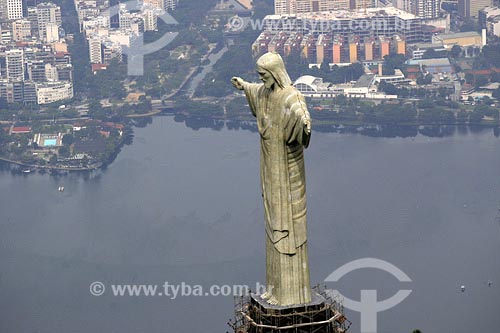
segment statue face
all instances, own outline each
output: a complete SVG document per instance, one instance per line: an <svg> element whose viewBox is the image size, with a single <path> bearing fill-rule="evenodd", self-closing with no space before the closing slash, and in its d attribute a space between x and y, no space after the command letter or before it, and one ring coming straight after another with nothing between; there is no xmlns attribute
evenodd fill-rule
<svg viewBox="0 0 500 333"><path fill-rule="evenodd" d="M267 89L271 89L275 82L275 80L273 76L269 71L258 66L257 69L259 76L260 79L264 84Z"/></svg>

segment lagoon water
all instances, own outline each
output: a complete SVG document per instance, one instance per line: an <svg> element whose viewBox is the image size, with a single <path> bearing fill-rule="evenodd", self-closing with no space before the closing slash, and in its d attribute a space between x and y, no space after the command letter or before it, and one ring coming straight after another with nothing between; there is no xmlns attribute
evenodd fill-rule
<svg viewBox="0 0 500 333"><path fill-rule="evenodd" d="M169 117L157 117L149 127L136 129L134 143L126 147L109 168L86 177L72 174L60 177L36 174L22 175L12 173L5 165L0 172L0 333L36 332L167 332L171 333L222 332L230 330L226 323L233 315L233 297L214 296L168 297L121 297L112 295L110 284L179 284L200 285L207 289L212 285L255 285L256 281L264 282L264 235L263 212L259 190L259 135L249 131L199 129L195 131ZM500 140L488 130L476 133L459 133L443 138L431 138L420 135L413 138L375 138L353 134L315 133L306 155L311 281L320 283L337 268L353 260L370 257L388 261L406 273L413 281L402 283L388 273L372 269L354 271L326 287L339 290L350 299L360 300L360 290L377 290L379 300L387 299L401 289L412 289L412 294L398 306L378 314L378 332L405 333L418 328L425 332L497 332L500 322L500 227L497 218L500 200ZM89 286L94 280L104 283L108 290L100 297L90 295ZM354 333L360 332L360 313L348 311ZM63 184L65 192L56 190Z"/></svg>

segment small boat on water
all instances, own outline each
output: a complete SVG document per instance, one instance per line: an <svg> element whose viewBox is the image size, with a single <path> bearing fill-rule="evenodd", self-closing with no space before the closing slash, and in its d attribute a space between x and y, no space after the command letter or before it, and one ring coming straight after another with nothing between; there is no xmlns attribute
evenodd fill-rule
<svg viewBox="0 0 500 333"><path fill-rule="evenodd" d="M30 173L33 171L30 169L25 169L21 171L24 173Z"/></svg>
<svg viewBox="0 0 500 333"><path fill-rule="evenodd" d="M58 191L60 192L64 192L64 186L59 186Z"/></svg>

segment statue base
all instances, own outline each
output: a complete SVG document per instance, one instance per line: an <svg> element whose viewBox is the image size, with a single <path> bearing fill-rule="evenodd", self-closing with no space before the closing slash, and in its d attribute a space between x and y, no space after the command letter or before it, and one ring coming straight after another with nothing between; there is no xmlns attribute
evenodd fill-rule
<svg viewBox="0 0 500 333"><path fill-rule="evenodd" d="M312 302L305 304L287 306L280 306L272 305L258 295L253 294L249 296L241 297L237 300L235 311L236 318L234 322L230 322L230 326L233 328L235 333L342 333L346 332L351 323L346 318L343 313L344 308L325 294L321 294L314 291L312 293Z"/></svg>

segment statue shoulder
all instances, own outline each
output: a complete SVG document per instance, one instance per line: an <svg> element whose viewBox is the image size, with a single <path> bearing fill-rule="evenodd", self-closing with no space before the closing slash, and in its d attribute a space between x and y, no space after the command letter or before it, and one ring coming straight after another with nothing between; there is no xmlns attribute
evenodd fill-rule
<svg viewBox="0 0 500 333"><path fill-rule="evenodd" d="M288 104L292 104L298 101L299 100L303 102L305 101L305 99L301 92L292 85L288 86L289 87L284 88L284 95L285 95L288 102Z"/></svg>

